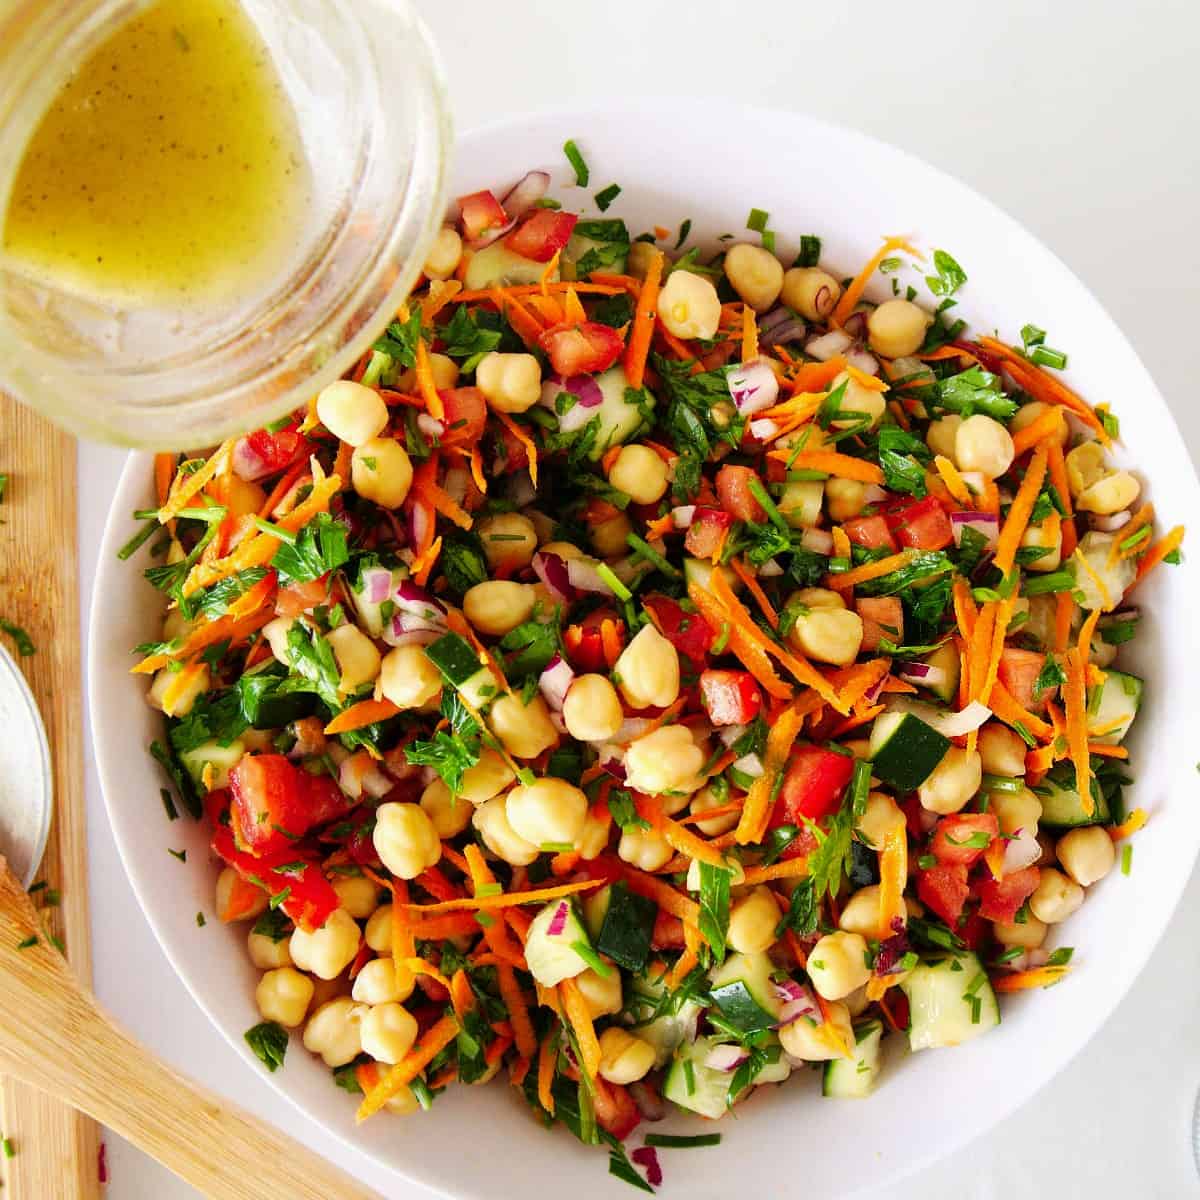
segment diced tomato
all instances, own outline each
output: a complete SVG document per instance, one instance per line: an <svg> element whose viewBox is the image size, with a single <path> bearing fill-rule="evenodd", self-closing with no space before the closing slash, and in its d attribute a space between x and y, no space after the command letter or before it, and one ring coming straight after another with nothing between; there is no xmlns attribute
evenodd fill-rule
<svg viewBox="0 0 1200 1200"><path fill-rule="evenodd" d="M464 237L472 242L486 233L501 228L507 224L509 219L503 207L490 190L484 190L458 198L458 203L460 210Z"/></svg>
<svg viewBox="0 0 1200 1200"><path fill-rule="evenodd" d="M898 543L903 546L932 551L942 549L953 543L953 532L949 516L936 498L929 496L922 500L891 512L887 521Z"/></svg>
<svg viewBox="0 0 1200 1200"><path fill-rule="evenodd" d="M478 441L484 431L487 415L486 401L483 393L476 386L441 390L437 393L443 402L445 431L440 438L441 446L473 445Z"/></svg>
<svg viewBox="0 0 1200 1200"><path fill-rule="evenodd" d="M741 521L762 522L766 514L750 490L751 481L759 480L756 472L747 466L723 465L716 474L716 488L721 507L734 518Z"/></svg>
<svg viewBox="0 0 1200 1200"><path fill-rule="evenodd" d="M1006 648L1001 653L998 669L998 679L1018 703L1027 709L1034 710L1042 708L1053 693L1049 689L1037 697L1035 692L1036 681L1044 665L1045 654L1017 648Z"/></svg>
<svg viewBox="0 0 1200 1200"><path fill-rule="evenodd" d="M998 834L998 823L994 812L982 813L961 813L943 817L938 823L931 840L930 851L943 865L956 864L971 865L985 853L990 843Z"/></svg>
<svg viewBox="0 0 1200 1200"><path fill-rule="evenodd" d="M239 849L235 843L233 831L227 825L217 825L210 844L213 852L228 865L234 868L242 879L252 882L261 881L275 895L286 892L281 902L282 910L306 931L319 928L340 905L338 895L317 864L303 858L297 850L289 847L264 857L257 857Z"/></svg>
<svg viewBox="0 0 1200 1200"><path fill-rule="evenodd" d="M282 617L296 617L322 603L327 599L330 577L328 573L315 580L301 583L292 583L279 588L276 597L276 612Z"/></svg>
<svg viewBox="0 0 1200 1200"><path fill-rule="evenodd" d="M876 650L883 638L896 645L902 644L904 625L903 606L898 597L888 597L861 597L855 599L855 608L863 623L862 651Z"/></svg>
<svg viewBox="0 0 1200 1200"><path fill-rule="evenodd" d="M706 662L716 634L700 614L687 612L673 599L662 595L654 594L645 598L644 605L651 613L660 632L669 641L692 668L693 672L701 670Z"/></svg>
<svg viewBox="0 0 1200 1200"><path fill-rule="evenodd" d="M762 706L762 696L755 679L748 672L737 670L706 670L701 673L700 682L701 701L713 725L719 726L740 725L750 722L759 712Z"/></svg>
<svg viewBox="0 0 1200 1200"><path fill-rule="evenodd" d="M973 950L977 949L991 931L990 923L983 918L978 911L974 911L954 927L954 932L967 948Z"/></svg>
<svg viewBox="0 0 1200 1200"><path fill-rule="evenodd" d="M311 451L311 442L294 429L285 429L274 432L259 428L238 440L233 453L234 470L241 480L252 481L280 472Z"/></svg>
<svg viewBox="0 0 1200 1200"><path fill-rule="evenodd" d="M887 521L882 515L858 517L842 523L842 528L851 542L868 549L886 548L891 551L895 551L897 547Z"/></svg>
<svg viewBox="0 0 1200 1200"><path fill-rule="evenodd" d="M230 772L231 809L232 827L239 843L256 857L286 848L315 826L345 812L347 804L335 781L327 776L315 776L297 767L281 754L245 755Z"/></svg>
<svg viewBox="0 0 1200 1200"><path fill-rule="evenodd" d="M988 871L976 881L974 890L980 901L979 915L990 921L1009 923L1013 921L1017 912L1037 887L1040 879L1040 869L1034 865L1003 876L1000 880L995 880Z"/></svg>
<svg viewBox="0 0 1200 1200"><path fill-rule="evenodd" d="M496 474L509 475L525 469L528 464L528 452L526 446L504 425L500 425L494 430L497 451L494 469Z"/></svg>
<svg viewBox="0 0 1200 1200"><path fill-rule="evenodd" d="M513 253L538 262L548 262L565 247L579 217L574 214L546 209L534 209L504 241L505 247Z"/></svg>
<svg viewBox="0 0 1200 1200"><path fill-rule="evenodd" d="M611 1083L601 1078L595 1078L593 1100L597 1124L621 1142L634 1130L641 1120L641 1115L632 1097L624 1086Z"/></svg>
<svg viewBox="0 0 1200 1200"><path fill-rule="evenodd" d="M618 643L624 647L625 624L611 608L601 608L591 613L580 622L570 626L564 632L564 643L571 664L576 670L584 672L607 672L611 667L604 653L602 627L605 620L612 622Z"/></svg>
<svg viewBox="0 0 1200 1200"><path fill-rule="evenodd" d="M624 349L624 342L619 332L611 327L597 322L586 321L578 323L563 323L553 326L540 335L538 341L541 348L546 352L555 371L565 377L602 372L614 364Z"/></svg>
<svg viewBox="0 0 1200 1200"><path fill-rule="evenodd" d="M654 927L652 933L651 944L654 949L682 949L686 946L682 920L660 908L656 914Z"/></svg>
<svg viewBox="0 0 1200 1200"><path fill-rule="evenodd" d="M222 922L229 923L247 918L259 907L264 893L261 887L242 878L236 873L224 907L217 915Z"/></svg>
<svg viewBox="0 0 1200 1200"><path fill-rule="evenodd" d="M685 538L685 551L694 557L709 560L733 524L734 518L722 509L697 506Z"/></svg>
<svg viewBox="0 0 1200 1200"><path fill-rule="evenodd" d="M802 817L814 822L836 810L853 772L854 758L815 746L801 746L793 750L779 795L777 810L781 809L792 823L803 825Z"/></svg>
<svg viewBox="0 0 1200 1200"><path fill-rule="evenodd" d="M918 794L914 792L905 799L897 802L905 816L908 833L913 839L920 840L924 837L927 827L923 824L924 816L927 812L921 805Z"/></svg>
<svg viewBox="0 0 1200 1200"><path fill-rule="evenodd" d="M967 879L968 869L964 864L939 865L918 872L917 891L919 899L953 928L957 923L970 892Z"/></svg>
<svg viewBox="0 0 1200 1200"><path fill-rule="evenodd" d="M310 830L346 816L349 801L334 778L328 774L313 775L305 771L301 771L307 777L306 798L307 813Z"/></svg>

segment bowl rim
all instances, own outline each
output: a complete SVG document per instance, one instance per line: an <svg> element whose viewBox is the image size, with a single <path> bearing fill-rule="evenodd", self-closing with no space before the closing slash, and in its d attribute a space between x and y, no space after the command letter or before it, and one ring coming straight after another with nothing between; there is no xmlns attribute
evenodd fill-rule
<svg viewBox="0 0 1200 1200"><path fill-rule="evenodd" d="M1089 322L1105 334L1140 379L1143 397L1158 404L1164 433L1183 443L1175 416L1136 349L1089 287L1025 225L969 184L907 150L856 129L802 111L652 92L619 102L527 110L470 127L456 134L454 149L459 160L451 164L450 176L476 143L500 136L542 136L568 122L585 137L589 122L605 122L626 115L643 120L652 104L660 120L674 112L689 122L702 122L708 113L793 122L869 151L898 157L936 184L959 194L988 220L1023 242L1044 264L1060 273L1064 285L1074 292ZM1140 975L1178 906L1200 852L1200 829L1185 852L1173 859L1175 874L1155 905L1162 920L1135 942L1103 1008L1060 1033L1059 1048L1048 1069L1031 1070L1032 1086L1013 1090L982 1117L969 1112L943 1137L894 1163L889 1179L898 1182L963 1148L1025 1105L1059 1074L1101 1030ZM108 782L112 772L104 746L95 738L98 771L111 828L130 884L164 954L200 1008L235 1051L256 1070L258 1062L241 1038L215 1016L205 999L202 983L184 966L143 893L145 886L114 815L119 806L119 790ZM406 1179L442 1196L494 1200L495 1195L430 1174L424 1164L398 1166L315 1112L288 1091L279 1077L269 1074L266 1081L298 1111L351 1150ZM94 730L99 728L96 658L98 642L101 582L118 567L111 561L121 538L120 514L113 504L106 520L89 613L88 692ZM1200 481L1195 464L1185 450L1188 474L1179 486L1191 496L1183 511L1200 515ZM151 454L133 450L122 469L117 494L123 493L131 473L142 472ZM842 1196L867 1196L875 1184L859 1184Z"/></svg>

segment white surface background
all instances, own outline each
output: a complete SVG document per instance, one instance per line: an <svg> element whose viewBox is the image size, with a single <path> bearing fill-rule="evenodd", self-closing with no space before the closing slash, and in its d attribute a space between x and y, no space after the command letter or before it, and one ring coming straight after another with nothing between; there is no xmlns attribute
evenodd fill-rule
<svg viewBox="0 0 1200 1200"><path fill-rule="evenodd" d="M913 152L983 191L1033 231L1073 268L1123 326L1172 406L1194 458L1200 458L1195 363L1196 288L1200 270L1200 108L1195 77L1200 54L1200 7L1191 0L1058 0L959 0L955 4L873 0L818 6L810 0L685 0L418 0L445 58L457 124L465 129L505 113L640 94L705 94L806 111L859 128ZM1198 921L1200 877L1194 877L1178 914L1142 977L1085 1052L1018 1114L944 1162L877 1195L877 1200L995 1200L1017 1196L1134 1196L1155 1200L1200 1194L1190 1155L1191 1107L1200 1078ZM428 1200L433 1194L363 1164L285 1107L207 1023L163 958L126 882L106 821L95 772L88 768L90 864L97 992L124 1026L181 1068L339 1161L391 1200ZM104 515L124 455L88 444L80 452L81 591L87 606ZM196 1194L114 1137L107 1137L112 1200L183 1200ZM752 205L766 163L746 165L746 206ZM796 1169L809 1152L798 1130ZM862 187L887 187L887 180L863 179Z"/></svg>

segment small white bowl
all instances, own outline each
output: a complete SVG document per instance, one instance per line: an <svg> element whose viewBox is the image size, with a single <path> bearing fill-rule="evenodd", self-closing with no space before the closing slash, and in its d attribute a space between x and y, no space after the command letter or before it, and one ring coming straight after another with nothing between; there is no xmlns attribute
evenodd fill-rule
<svg viewBox="0 0 1200 1200"><path fill-rule="evenodd" d="M614 181L624 190L608 215L626 217L632 232L691 219L693 236L715 245L722 232L758 241L743 228L751 206L767 210L786 261L803 233L823 238L823 263L851 275L890 232L951 252L970 277L954 313L1011 341L1027 321L1049 329L1051 343L1071 353L1066 379L1092 402L1109 401L1122 421L1122 458L1141 471L1164 525L1200 520L1200 486L1168 409L1128 342L1078 279L1016 222L960 183L894 148L807 117L690 100L648 99L633 105L507 120L461 138L452 195L508 184L532 167L552 169L555 193L568 209L590 205L590 193ZM1131 876L1113 873L1059 932L1058 942L1077 947L1072 976L1052 990L1004 998L1002 1028L959 1049L906 1055L895 1037L878 1092L859 1104L822 1099L816 1078L795 1077L781 1089L765 1089L720 1126L725 1138L718 1149L662 1155L667 1197L778 1196L801 1177L805 1193L831 1199L879 1186L956 1149L1022 1104L1084 1046L1118 1004L1170 919L1200 846L1194 690L1200 656L1197 567L1161 567L1135 595L1145 619L1122 660L1148 680L1147 697L1130 740L1136 782L1126 799L1151 811L1150 824L1136 839ZM114 553L131 531L130 511L151 503L151 458L133 454L116 495L101 554L91 623L91 708L99 768L114 832L133 885L169 960L220 1031L259 1070L241 1035L257 1018L252 996L257 974L245 956L245 926L214 927L198 938L193 913L211 905L213 880L203 830L185 819L170 828L169 841L191 851L186 868L162 852L169 835L157 796L162 780L143 748L160 733L159 719L144 703L145 682L129 675L131 645L157 637L162 597L141 579L140 563L118 563ZM607 1176L604 1150L579 1146L565 1131L544 1132L507 1087L451 1088L429 1114L398 1120L384 1114L356 1128L353 1100L333 1086L328 1071L294 1044L285 1069L269 1078L283 1096L354 1147L422 1183L461 1197L508 1198L548 1180L555 1192L583 1200L630 1193ZM574 188L560 149L566 138L576 138L593 171L589 191ZM887 297L887 280L876 279L872 295ZM678 1119L668 1127L694 1130L697 1123Z"/></svg>

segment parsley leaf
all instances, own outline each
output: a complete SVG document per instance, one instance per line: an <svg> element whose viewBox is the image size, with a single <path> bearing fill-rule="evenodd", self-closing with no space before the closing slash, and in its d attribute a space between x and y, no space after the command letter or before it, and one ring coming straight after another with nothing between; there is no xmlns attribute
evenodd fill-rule
<svg viewBox="0 0 1200 1200"><path fill-rule="evenodd" d="M288 1033L281 1025L273 1021L264 1021L245 1032L245 1039L254 1053L272 1074L283 1065L288 1045Z"/></svg>
<svg viewBox="0 0 1200 1200"><path fill-rule="evenodd" d="M618 788L614 788L609 791L607 805L614 821L623 832L627 830L640 830L650 828L649 823L638 815L630 791Z"/></svg>
<svg viewBox="0 0 1200 1200"><path fill-rule="evenodd" d="M977 412L982 413L1000 421L1008 421L1017 410L1017 403L1004 395L997 376L976 365L963 372L939 381L936 385L936 404L951 412L957 413L965 418Z"/></svg>
<svg viewBox="0 0 1200 1200"><path fill-rule="evenodd" d="M21 657L28 657L36 653L36 647L27 631L20 626L0 616L0 630L12 637L16 645L18 653Z"/></svg>
<svg viewBox="0 0 1200 1200"><path fill-rule="evenodd" d="M1065 672L1053 655L1048 654L1034 684L1034 699L1038 699L1047 690L1061 685L1066 682Z"/></svg>
<svg viewBox="0 0 1200 1200"><path fill-rule="evenodd" d="M176 753L183 754L196 749L206 742L214 741L223 746L229 746L247 727L249 723L242 711L241 700L237 690L230 688L214 694L203 695L197 699L189 713L173 725L168 736Z"/></svg>
<svg viewBox="0 0 1200 1200"><path fill-rule="evenodd" d="M473 587L487 580L488 576L486 559L473 535L459 534L451 536L444 544L440 561L442 572L451 589L461 595Z"/></svg>
<svg viewBox="0 0 1200 1200"><path fill-rule="evenodd" d="M415 741L404 748L408 763L433 767L454 796L461 791L464 774L479 761L478 739L471 745L439 729L431 740Z"/></svg>
<svg viewBox="0 0 1200 1200"><path fill-rule="evenodd" d="M340 710L342 702L339 686L340 676L332 647L327 639L314 630L310 633L305 626L298 622L287 631L288 656L293 671L280 687L280 691L313 691L334 711Z"/></svg>
<svg viewBox="0 0 1200 1200"><path fill-rule="evenodd" d="M780 920L776 928L776 937L781 936L789 928L802 938L816 931L818 922L818 914L813 878L803 878L793 890L787 911Z"/></svg>
<svg viewBox="0 0 1200 1200"><path fill-rule="evenodd" d="M415 367L417 342L422 338L421 309L416 306L406 322L395 321L389 324L385 333L373 344L373 349L387 355L396 363L406 368Z"/></svg>
<svg viewBox="0 0 1200 1200"><path fill-rule="evenodd" d="M251 567L237 572L193 594L190 600L194 611L202 613L210 619L215 619L223 615L233 602L242 596L265 577L267 573L266 567Z"/></svg>
<svg viewBox="0 0 1200 1200"><path fill-rule="evenodd" d="M885 425L879 431L877 446L879 464L884 473L886 486L889 490L908 493L919 499L927 494L923 464L929 462L930 452L923 440L897 426Z"/></svg>
<svg viewBox="0 0 1200 1200"><path fill-rule="evenodd" d="M311 582L349 561L348 528L328 513L322 511L298 532L294 543L282 543L272 560L272 566L278 571L281 582Z"/></svg>
<svg viewBox="0 0 1200 1200"><path fill-rule="evenodd" d="M557 609L552 620L545 622L534 620L527 621L514 628L500 640L500 648L506 653L505 664L506 675L516 677L540 673L561 648Z"/></svg>
<svg viewBox="0 0 1200 1200"><path fill-rule="evenodd" d="M844 807L830 820L828 830L823 830L813 822L806 822L819 843L808 859L809 872L815 898L836 894L844 876L848 874L848 866L852 853L854 819L850 807Z"/></svg>
<svg viewBox="0 0 1200 1200"><path fill-rule="evenodd" d="M711 949L715 963L724 961L730 912L730 888L732 871L700 861L699 868L700 883L699 896L700 909L699 922L700 933Z"/></svg>
<svg viewBox="0 0 1200 1200"><path fill-rule="evenodd" d="M926 276L926 282L933 294L939 296L951 296L967 281L968 277L953 257L944 250L936 249L933 256L934 268L938 274L934 276Z"/></svg>
<svg viewBox="0 0 1200 1200"><path fill-rule="evenodd" d="M460 305L455 310L451 321L439 330L439 335L445 344L442 352L450 357L464 360L461 367L464 372L472 371L486 354L497 349L502 339L501 331L479 326L468 306Z"/></svg>

